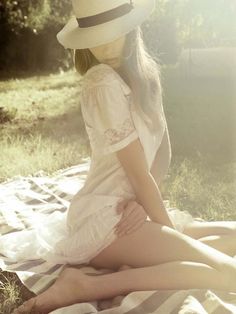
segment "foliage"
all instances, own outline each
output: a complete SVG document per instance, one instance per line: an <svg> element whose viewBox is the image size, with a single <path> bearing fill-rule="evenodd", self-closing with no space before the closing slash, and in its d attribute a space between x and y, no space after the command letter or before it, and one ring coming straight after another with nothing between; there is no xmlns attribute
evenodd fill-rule
<svg viewBox="0 0 236 314"><path fill-rule="evenodd" d="M235 0L156 0L156 9L149 22L144 25L148 45L150 50L156 55L158 51L160 59L166 64L173 63L177 61L182 48L229 46L236 45L236 4Z"/></svg>
<svg viewBox="0 0 236 314"><path fill-rule="evenodd" d="M57 32L64 26L72 12L71 0L37 0L39 1L27 0L16 1L8 0L2 0L0 3L0 68L8 70L15 67L16 71L35 71L39 69L53 70L58 68L67 69L72 65L71 55L57 42L56 37ZM236 4L235 0L156 0L156 9L151 16L149 20L143 23L144 37L145 41L153 56L157 57L161 63L168 64L175 64L178 60L182 48L226 46L236 46Z"/></svg>
<svg viewBox="0 0 236 314"><path fill-rule="evenodd" d="M59 66L64 67L68 67L68 52L63 49L58 43L56 39L56 34L62 27L67 20L71 12L71 0L65 0L61 1L43 0L36 1L30 0L13 1L7 0L3 0L0 4L0 22L1 26L0 31L0 68L8 70L15 69L15 71L27 71L25 70L35 71L38 69L57 69Z"/></svg>
<svg viewBox="0 0 236 314"><path fill-rule="evenodd" d="M38 0L40 1L25 0L17 1L3 0L0 6L1 10L0 17L1 20L5 20L5 23L9 24L12 31L19 34L20 30L25 28L30 29L35 33L39 33L41 31L45 28L54 24L63 24L67 18L71 8L71 4L69 0L60 1L58 0L54 1L50 0Z"/></svg>
<svg viewBox="0 0 236 314"><path fill-rule="evenodd" d="M236 4L235 0L158 0L157 3L156 14L156 18L167 17L174 19L176 22L178 38L178 42L185 47L192 47L213 46L221 44L228 45L236 45L236 22L235 18L236 12Z"/></svg>

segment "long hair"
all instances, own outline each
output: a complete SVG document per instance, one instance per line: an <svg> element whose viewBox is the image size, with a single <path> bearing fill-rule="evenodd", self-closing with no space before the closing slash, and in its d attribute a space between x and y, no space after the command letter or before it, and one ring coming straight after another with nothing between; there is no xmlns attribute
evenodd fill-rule
<svg viewBox="0 0 236 314"><path fill-rule="evenodd" d="M136 108L147 124L149 128L153 131L159 130L163 115L162 108L162 88L160 78L160 67L157 58L151 57L146 48L143 39L142 31L140 26L138 26L127 34L123 51L122 62L121 66L116 70L119 74L132 90L133 98ZM75 49L74 52L73 59L76 70L79 74L84 75L88 69L99 62L94 56L89 49Z"/></svg>

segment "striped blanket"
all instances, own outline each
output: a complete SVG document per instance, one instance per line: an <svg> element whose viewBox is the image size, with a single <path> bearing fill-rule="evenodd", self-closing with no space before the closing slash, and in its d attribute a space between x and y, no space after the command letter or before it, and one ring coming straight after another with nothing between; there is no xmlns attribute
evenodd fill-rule
<svg viewBox="0 0 236 314"><path fill-rule="evenodd" d="M37 218L37 214L47 214L58 211L62 213L66 211L73 196L83 185L90 165L90 158L84 159L81 164L57 171L52 176L48 176L42 171L28 177L16 176L8 180L0 185L0 235L10 234L14 237L33 228L32 221L32 217ZM116 314L143 314L148 313L173 314L177 313L184 314L199 314L212 313L217 314L236 313L236 293L227 293L223 291L215 291L204 289L193 289L189 290L137 291L122 296L118 296L112 299L112 304L109 309L101 310L101 301L95 301L76 304L52 311L51 313L60 314L64 313L71 314L79 313L82 314L103 313ZM0 269L4 271L12 272L16 273L22 283L31 291L37 295L47 289L56 279L60 273L67 265L57 265L47 262L41 259L14 261L10 258L10 245L9 248L9 254L0 254ZM83 272L95 275L106 273L112 271L107 269L96 269L84 264L78 266ZM0 247L0 253L4 251Z"/></svg>

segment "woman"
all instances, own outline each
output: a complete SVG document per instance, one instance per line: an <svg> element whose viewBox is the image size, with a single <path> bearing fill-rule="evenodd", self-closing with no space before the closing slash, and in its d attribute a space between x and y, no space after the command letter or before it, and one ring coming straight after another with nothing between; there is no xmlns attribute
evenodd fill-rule
<svg viewBox="0 0 236 314"><path fill-rule="evenodd" d="M154 8L154 1L105 1L88 0L84 1L73 1L74 16L57 36L59 41L64 47L75 49L75 67L84 76L81 94L81 109L92 150L91 167L84 186L73 198L66 219L68 231L67 237L55 242L54 252L48 251L42 258L76 265L85 262L94 267L108 268L121 271L98 276L90 276L73 267L63 270L56 282L44 292L24 303L13 313L28 313L32 310L42 313L47 313L57 308L80 302L105 299L139 290L206 288L236 292L236 261L232 257L236 250L236 222L194 222L193 218L186 213L165 208L154 173L159 172L159 180L168 167L167 156L159 163L161 151L166 152L162 145L168 143L169 138L162 103L158 68L145 50L142 44L139 25L147 18ZM137 209L132 214L122 217L116 211L120 202L122 207L128 199L127 212ZM119 225L124 230L131 231L117 236L114 229ZM131 224L135 217L140 217L135 224ZM177 212L180 216L178 222L175 218Z"/></svg>

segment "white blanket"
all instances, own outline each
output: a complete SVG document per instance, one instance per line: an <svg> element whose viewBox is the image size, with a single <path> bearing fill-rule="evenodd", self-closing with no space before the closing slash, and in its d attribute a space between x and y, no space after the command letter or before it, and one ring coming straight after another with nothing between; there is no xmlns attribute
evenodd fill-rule
<svg viewBox="0 0 236 314"><path fill-rule="evenodd" d="M24 177L20 176L16 176L0 185L0 235L11 234L13 237L18 236L34 228L33 223L38 215L52 213L57 211L62 213L66 211L73 196L83 185L85 179L89 168L89 159L85 159L83 163L66 169L57 171L53 176L47 176L43 171L39 172L33 176ZM68 314L90 314L94 313L125 314L143 314L148 313L173 314L177 313L184 314L200 314L211 313L217 314L236 313L236 293L227 293L223 291L219 291L203 289L190 289L192 290L135 291L124 296L118 296L113 299L113 307L105 310L100 309L100 301L87 302L65 307L51 312L57 314L67 313ZM9 244L4 248L0 248L0 268L4 271L15 272L26 287L37 295L47 289L56 279L62 270L66 265L57 265L46 262L42 259L26 260L11 260L11 246ZM107 269L98 270L92 267L80 264L78 268L87 273L91 273L98 275L111 271Z"/></svg>

